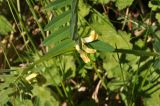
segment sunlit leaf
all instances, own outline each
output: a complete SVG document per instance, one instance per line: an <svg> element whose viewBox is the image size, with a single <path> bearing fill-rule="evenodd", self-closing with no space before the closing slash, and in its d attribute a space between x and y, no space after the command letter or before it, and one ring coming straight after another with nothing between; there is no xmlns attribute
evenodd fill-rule
<svg viewBox="0 0 160 106"><path fill-rule="evenodd" d="M34 102L35 106L59 106L59 101L55 99L55 98L52 94L50 90L44 87L36 86L34 86L33 93L34 97L35 95L36 97Z"/></svg>
<svg viewBox="0 0 160 106"><path fill-rule="evenodd" d="M0 15L0 34L4 35L8 33L9 32L14 31L14 29L13 29L11 24L9 22L4 16Z"/></svg>
<svg viewBox="0 0 160 106"><path fill-rule="evenodd" d="M159 8L160 10L159 2L160 4L159 0L151 0L150 2L149 0L148 7L149 7L154 11L158 10Z"/></svg>
<svg viewBox="0 0 160 106"><path fill-rule="evenodd" d="M160 13L157 13L156 16L156 18L160 24Z"/></svg>
<svg viewBox="0 0 160 106"><path fill-rule="evenodd" d="M9 95L12 95L10 94L14 93L14 89L10 88L6 89L0 91L0 95L4 97L1 97L0 101L0 105L2 105L3 103L3 105L7 103L8 102L10 98Z"/></svg>
<svg viewBox="0 0 160 106"><path fill-rule="evenodd" d="M131 5L134 0L116 0L116 6L117 6L119 10L121 10Z"/></svg>
<svg viewBox="0 0 160 106"><path fill-rule="evenodd" d="M84 0L79 0L78 6L82 8L79 8L78 14L83 17L87 16L88 15L90 11L90 7L86 4Z"/></svg>

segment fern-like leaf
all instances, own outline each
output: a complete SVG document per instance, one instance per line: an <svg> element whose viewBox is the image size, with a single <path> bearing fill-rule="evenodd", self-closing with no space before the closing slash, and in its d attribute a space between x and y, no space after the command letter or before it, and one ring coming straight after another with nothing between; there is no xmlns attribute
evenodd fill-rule
<svg viewBox="0 0 160 106"><path fill-rule="evenodd" d="M44 29L46 30L44 31L51 30L52 28L56 28L59 27L63 25L69 21L70 21L71 11L69 10L65 12L58 16L54 18L48 23Z"/></svg>
<svg viewBox="0 0 160 106"><path fill-rule="evenodd" d="M51 34L50 35L50 36L46 38L43 42L43 44L47 46L52 44L56 44L56 43L61 41L65 39L70 37L70 27L63 27L65 28L60 28L59 30L54 32Z"/></svg>
<svg viewBox="0 0 160 106"><path fill-rule="evenodd" d="M46 7L46 10L53 10L61 8L71 4L72 0L57 0L53 2ZM75 0L73 0L73 1L74 1Z"/></svg>

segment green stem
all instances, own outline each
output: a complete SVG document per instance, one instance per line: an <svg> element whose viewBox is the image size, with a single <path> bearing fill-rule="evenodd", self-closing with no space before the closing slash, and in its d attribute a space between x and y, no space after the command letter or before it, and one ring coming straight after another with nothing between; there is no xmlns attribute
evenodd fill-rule
<svg viewBox="0 0 160 106"><path fill-rule="evenodd" d="M104 78L106 77L102 77L98 71L98 70L95 64L94 63L94 68L96 73L101 81L104 88L107 90L107 87L105 83L104 82ZM105 76L105 75L104 74L104 76Z"/></svg>
<svg viewBox="0 0 160 106"><path fill-rule="evenodd" d="M64 85L62 81L61 80L61 84L66 97L68 98L68 95Z"/></svg>
<svg viewBox="0 0 160 106"><path fill-rule="evenodd" d="M120 56L117 51L117 55L119 62L118 62L120 66L122 77L124 85L126 86L125 79L122 66L120 59Z"/></svg>
<svg viewBox="0 0 160 106"><path fill-rule="evenodd" d="M41 25L38 21L38 18L36 14L30 1L31 0L26 0L27 3L30 9L30 11L31 11L34 18L37 24L40 29L41 33L43 37L43 40L45 38L45 34Z"/></svg>
<svg viewBox="0 0 160 106"><path fill-rule="evenodd" d="M22 30L19 26L15 16L12 10L12 8L9 1L7 0L8 5L11 13L13 17L18 29L21 34L22 32ZM23 35L22 37L24 41L25 43L26 41L26 40Z"/></svg>
<svg viewBox="0 0 160 106"><path fill-rule="evenodd" d="M131 54L138 56L151 56L155 57L156 56L160 56L160 54L153 52L148 52L140 50L136 50L122 49L115 49L114 53L115 52L118 53Z"/></svg>
<svg viewBox="0 0 160 106"><path fill-rule="evenodd" d="M73 102L69 96L67 92L63 82L61 82L62 87L66 97L67 98L69 99L69 103L73 106L74 106L73 103Z"/></svg>
<svg viewBox="0 0 160 106"><path fill-rule="evenodd" d="M2 47L2 51L4 55L6 61L10 69L11 66L8 59L6 54L4 50L3 49Z"/></svg>
<svg viewBox="0 0 160 106"><path fill-rule="evenodd" d="M28 38L28 39L30 42L33 48L34 52L36 52L36 53L39 57L40 59L40 55L41 56L36 47L30 36L28 32L28 30L23 21L21 17L22 16L19 16L18 12L12 0L10 0L12 6L20 22L22 29L22 31L23 29L25 33L26 31L26 34ZM9 1L8 4L10 4ZM7 0L7 1L8 1L9 0ZM14 15L14 14L13 13L13 15ZM26 45L26 47L27 47L27 46ZM30 47L29 46L29 48L30 48Z"/></svg>
<svg viewBox="0 0 160 106"><path fill-rule="evenodd" d="M16 48L13 43L12 41L11 44L14 50L18 57L21 61L23 64L23 60L20 56Z"/></svg>
<svg viewBox="0 0 160 106"><path fill-rule="evenodd" d="M12 11L12 13L13 13L12 9L13 8L15 12L15 13L17 16L20 22L21 26L21 30L25 30L23 31L26 32L28 38L32 45L34 49L34 51L38 51L37 50L29 34L28 33L27 29L24 24L22 20L21 16L19 16L18 12L12 0L10 0L10 2L7 0L9 6L11 11ZM25 42L26 42L25 38L26 37L22 36ZM13 16L14 17L15 17L14 14L12 14ZM12 6L12 8L10 7ZM10 6L10 4L11 4L11 5ZM22 33L21 32L21 34L22 34ZM26 47L27 47L27 46L26 45Z"/></svg>

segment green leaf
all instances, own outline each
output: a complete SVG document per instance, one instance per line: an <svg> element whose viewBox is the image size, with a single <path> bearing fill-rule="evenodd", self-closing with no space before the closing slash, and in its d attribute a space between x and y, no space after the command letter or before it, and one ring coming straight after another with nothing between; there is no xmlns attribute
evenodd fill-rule
<svg viewBox="0 0 160 106"><path fill-rule="evenodd" d="M71 4L72 0L57 0L53 2L48 5L47 5L46 9L49 10L61 8L63 7Z"/></svg>
<svg viewBox="0 0 160 106"><path fill-rule="evenodd" d="M108 3L110 0L90 0L93 1L95 3L99 3L104 4Z"/></svg>
<svg viewBox="0 0 160 106"><path fill-rule="evenodd" d="M160 4L159 0L151 0L150 2L149 0L148 7L149 7L154 11L158 10L159 9L160 9L159 3Z"/></svg>
<svg viewBox="0 0 160 106"><path fill-rule="evenodd" d="M69 21L71 16L71 10L69 10L65 12L58 16L54 18L46 25L44 29L45 31L50 30L53 28L55 28L61 26Z"/></svg>
<svg viewBox="0 0 160 106"><path fill-rule="evenodd" d="M160 58L159 58L155 60L153 66L155 69L160 69Z"/></svg>
<svg viewBox="0 0 160 106"><path fill-rule="evenodd" d="M157 86L155 86L154 91L151 93L149 98L144 98L144 106L159 106L160 102L160 92L159 87L160 89L160 84L157 84Z"/></svg>
<svg viewBox="0 0 160 106"><path fill-rule="evenodd" d="M45 76L47 80L47 83L49 83L53 85L53 86L57 86L58 85L62 82L63 78L63 77L59 68L55 66L53 66L49 67L46 71L49 71L50 72L49 76L48 73L45 73ZM59 62L55 60L58 64Z"/></svg>
<svg viewBox="0 0 160 106"><path fill-rule="evenodd" d="M71 11L72 9L71 20L70 24L71 30L71 37L73 40L77 39L77 38L78 34L77 36L78 30L78 24L77 26L78 18L78 13L77 15L78 11L78 0L73 0L72 2L72 6Z"/></svg>
<svg viewBox="0 0 160 106"><path fill-rule="evenodd" d="M59 106L59 101L53 96L52 95L50 89L48 89L44 87L38 86L34 86L33 93L33 94L36 98L35 97L36 100L34 102L34 106Z"/></svg>
<svg viewBox="0 0 160 106"><path fill-rule="evenodd" d="M157 53L152 52L148 52L141 50L137 50L123 49L116 49L114 52L126 54L132 54L138 56L149 56L147 57L151 56L156 57L154 56L159 56L159 54Z"/></svg>
<svg viewBox="0 0 160 106"><path fill-rule="evenodd" d="M65 50L69 50L74 47L74 43L75 44L72 40L68 39L61 42L61 43L54 48L49 51L48 54L50 54L50 53L54 56L53 54L58 55L56 53L66 52L65 51Z"/></svg>
<svg viewBox="0 0 160 106"><path fill-rule="evenodd" d="M17 97L16 99L15 97L14 104L16 106L33 106L32 101L30 100L19 100L21 99Z"/></svg>
<svg viewBox="0 0 160 106"><path fill-rule="evenodd" d="M68 79L72 77L75 77L76 73L76 71L75 58L71 55L66 55L68 54L64 55L62 59L63 59L64 65L64 71L65 69L64 77L65 79L63 80Z"/></svg>
<svg viewBox="0 0 160 106"><path fill-rule="evenodd" d="M84 17L88 15L90 11L91 7L86 3L85 2L84 0L80 0L78 4L79 8L80 6L78 13L81 17Z"/></svg>
<svg viewBox="0 0 160 106"><path fill-rule="evenodd" d="M0 78L4 80L4 83L1 83L0 86L0 91L4 89L9 87L12 82L16 79L16 76L12 75L0 75Z"/></svg>
<svg viewBox="0 0 160 106"><path fill-rule="evenodd" d="M112 24L109 20L109 18L105 16L100 14L101 13L95 12L98 14L92 14L92 18L91 22L90 22L92 26L98 34L102 35L103 36L99 36L99 38L100 40L106 42L104 43L109 43L111 45L116 48L116 47L119 48L131 49L132 44L131 46L130 41L130 34L127 33L123 31L119 31L117 32Z"/></svg>
<svg viewBox="0 0 160 106"><path fill-rule="evenodd" d="M116 0L116 6L117 6L119 10L121 10L131 5L133 1L134 0Z"/></svg>
<svg viewBox="0 0 160 106"><path fill-rule="evenodd" d="M66 38L69 38L70 36L70 28L69 27L65 27L63 28L57 29L59 30L50 34L52 35L48 35L50 36L46 38L43 42L43 44L47 46L53 44L55 44L60 41Z"/></svg>
<svg viewBox="0 0 160 106"><path fill-rule="evenodd" d="M90 19L90 23L96 31L97 32L103 35L103 32L106 32L105 35L109 35L112 36L117 35L117 33L115 29L115 28L111 22L110 23L109 17L108 17L105 15L103 15L96 10L95 9L93 10L94 12L91 17Z"/></svg>
<svg viewBox="0 0 160 106"><path fill-rule="evenodd" d="M160 53L160 48L159 44L160 46L160 41L157 39L156 38L153 44L153 46L156 52Z"/></svg>
<svg viewBox="0 0 160 106"><path fill-rule="evenodd" d="M160 24L160 13L157 13L156 16L156 18Z"/></svg>
<svg viewBox="0 0 160 106"><path fill-rule="evenodd" d="M13 30L12 26L4 16L0 15L0 34L5 35L9 32L14 31L14 28Z"/></svg>
<svg viewBox="0 0 160 106"><path fill-rule="evenodd" d="M52 49L45 55L42 57L40 57L42 58L35 63L35 64L41 62L45 60L47 60L51 58L59 55L65 53L74 49L75 42L70 39L67 39L63 41L62 42Z"/></svg>
<svg viewBox="0 0 160 106"><path fill-rule="evenodd" d="M106 43L102 41L98 41L100 40L93 42L90 43L90 44L93 48L99 51L104 52L111 52L115 50L112 46L107 43Z"/></svg>
<svg viewBox="0 0 160 106"><path fill-rule="evenodd" d="M29 70L31 69L36 65L40 63L46 61L44 60L48 60L54 57L65 53L70 51L74 50L75 42L74 41L70 39L65 39L67 40L64 40L60 43L57 45L46 54L40 58L40 59L36 61L31 65L22 71L24 72L20 73L23 75L24 74Z"/></svg>
<svg viewBox="0 0 160 106"><path fill-rule="evenodd" d="M14 92L14 89L13 88L10 88L0 91L1 98L0 101L0 105L5 104L9 101L10 97L8 96Z"/></svg>

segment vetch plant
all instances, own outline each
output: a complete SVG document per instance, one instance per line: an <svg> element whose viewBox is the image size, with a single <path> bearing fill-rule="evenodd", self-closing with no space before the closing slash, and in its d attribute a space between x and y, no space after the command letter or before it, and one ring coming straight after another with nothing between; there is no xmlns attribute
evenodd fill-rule
<svg viewBox="0 0 160 106"><path fill-rule="evenodd" d="M96 50L94 49L88 48L85 44L92 42L98 39L98 36L95 31L91 31L89 37L81 38L81 42L80 40L81 44L80 42L81 45L78 44L77 43L75 47L78 52L79 53L81 58L82 58L85 63L91 62L90 61L90 60L88 56L87 57L87 53L93 53L91 54L96 53Z"/></svg>
<svg viewBox="0 0 160 106"><path fill-rule="evenodd" d="M66 0L32 0L18 1L7 0L7 5L13 17L7 17L8 21L2 17L2 23L6 25L7 29L5 30L4 26L0 26L0 33L6 34L1 37L5 43L5 48L2 55L0 51L0 58L5 61L0 62L0 67L2 62L3 62L4 67L9 69L0 70L0 94L4 97L0 100L0 104L5 105L14 105L16 106L24 104L28 106L36 105L39 106L57 106L61 105L74 106L86 106L84 105L93 106L101 105L116 106L147 106L159 104L159 81L160 53L159 24L159 17L158 13L159 9L159 0L145 0L145 4L142 0ZM7 47L13 47L12 51ZM15 27L12 29L11 24ZM19 40L21 43L16 44ZM24 4L26 8L22 8ZM15 56L10 56L11 53ZM23 14L24 10L26 14ZM6 35L11 33L12 35ZM17 49L21 47L21 50ZM1 40L0 44L3 43Z"/></svg>

